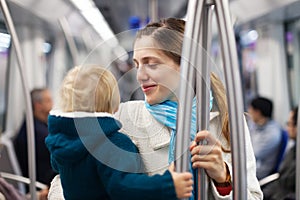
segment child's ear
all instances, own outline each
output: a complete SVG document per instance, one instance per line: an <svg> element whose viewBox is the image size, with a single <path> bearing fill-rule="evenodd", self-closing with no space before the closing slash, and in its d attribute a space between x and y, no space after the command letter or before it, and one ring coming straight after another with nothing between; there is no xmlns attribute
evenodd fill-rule
<svg viewBox="0 0 300 200"><path fill-rule="evenodd" d="M112 113L113 114L117 112L119 108L119 104L115 105L117 106L113 106L116 108L113 108Z"/></svg>
<svg viewBox="0 0 300 200"><path fill-rule="evenodd" d="M118 89L115 89L113 92L112 96L112 100L111 104L112 108L112 114L113 114L118 111L120 103L120 94Z"/></svg>

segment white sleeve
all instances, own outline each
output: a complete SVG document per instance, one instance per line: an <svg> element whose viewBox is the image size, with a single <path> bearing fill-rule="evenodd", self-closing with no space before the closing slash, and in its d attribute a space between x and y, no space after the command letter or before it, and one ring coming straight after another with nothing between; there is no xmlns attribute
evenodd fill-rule
<svg viewBox="0 0 300 200"><path fill-rule="evenodd" d="M60 175L56 175L51 182L51 184L49 190L48 196L48 200L64 200L63 191L60 179Z"/></svg>
<svg viewBox="0 0 300 200"><path fill-rule="evenodd" d="M260 188L259 182L258 181L256 177L256 163L254 154L251 141L250 136L249 130L247 125L246 120L244 120L245 134L246 156L247 166L247 199L250 200L262 200L263 198L263 194ZM218 192L212 181L211 180L212 189L211 187L213 195L216 200L229 200L233 199L232 192L228 195L225 196L221 196ZM226 159L226 156L224 160L227 164L232 178L232 163L231 159Z"/></svg>
<svg viewBox="0 0 300 200"><path fill-rule="evenodd" d="M244 118L245 136L246 151L247 169L247 185L248 195L247 193L248 200L262 200L263 198L263 194L260 187L258 180L256 176L256 162L253 149L252 146L249 130L245 119Z"/></svg>

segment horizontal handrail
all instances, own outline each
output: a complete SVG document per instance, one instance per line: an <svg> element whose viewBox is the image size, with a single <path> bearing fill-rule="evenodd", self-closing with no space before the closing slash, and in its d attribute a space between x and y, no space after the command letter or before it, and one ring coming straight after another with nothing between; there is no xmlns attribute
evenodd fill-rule
<svg viewBox="0 0 300 200"><path fill-rule="evenodd" d="M259 179L259 184L261 187L279 178L280 174L279 173L275 173L273 174L272 174L260 180Z"/></svg>
<svg viewBox="0 0 300 200"><path fill-rule="evenodd" d="M29 185L31 181L29 180L31 179L22 176L9 173L5 172L0 172L1 177L3 177L5 179L15 180L16 181L28 184ZM48 187L48 186L40 182L36 181L36 185L35 183L36 188L41 189L47 189Z"/></svg>

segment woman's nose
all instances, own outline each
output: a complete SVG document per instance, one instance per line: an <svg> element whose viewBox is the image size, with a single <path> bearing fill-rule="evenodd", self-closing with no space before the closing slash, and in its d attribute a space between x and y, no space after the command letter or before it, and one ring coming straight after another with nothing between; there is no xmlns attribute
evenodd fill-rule
<svg viewBox="0 0 300 200"><path fill-rule="evenodd" d="M149 77L145 68L146 67L140 66L137 70L137 79L140 83L141 82L145 81L149 79Z"/></svg>

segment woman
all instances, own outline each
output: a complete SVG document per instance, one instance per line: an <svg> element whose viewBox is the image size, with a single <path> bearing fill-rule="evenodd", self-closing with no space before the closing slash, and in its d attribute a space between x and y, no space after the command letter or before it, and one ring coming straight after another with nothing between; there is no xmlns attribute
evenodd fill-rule
<svg viewBox="0 0 300 200"><path fill-rule="evenodd" d="M132 101L121 104L119 110L114 116L121 121L123 126L121 131L129 136L137 146L142 157L146 168L146 172L151 175L161 173L167 169L170 162L174 161L173 153L176 130L177 90L180 77L180 68L181 52L185 25L184 21L179 19L169 18L156 23L151 23L137 33L136 39L134 43L134 53L133 58L137 71L137 79L145 95L145 101ZM210 131L200 131L191 138L194 141L191 146L192 162L193 168L203 167L212 181L209 183L209 199L232 199L231 184L231 162L227 108L224 87L218 78L213 74L211 80L212 94L215 100L212 110L217 112L211 112ZM248 188L248 199L262 199L262 193L255 175L256 171L255 160L248 130L246 129L247 174ZM196 146L195 144L203 139L207 139L208 143L206 146Z"/></svg>
<svg viewBox="0 0 300 200"><path fill-rule="evenodd" d="M146 102L137 101L129 102L121 105L116 117L120 119L124 125L122 130L131 137L138 147L140 152L146 163L148 174L161 172L168 166L171 153L169 155L170 134L176 126L175 120L168 120L174 116L170 110L176 110L176 104L177 98L176 93L178 88L181 53L185 24L183 20L170 18L157 23L151 23L137 33L136 39L134 43L134 51L133 58L137 71L137 79L145 95ZM211 114L210 132L206 131L202 131L197 134L195 138L195 143L205 138L210 142L205 146L195 146L194 142L191 149L193 166L194 168L201 167L205 168L208 175L213 181L210 184L210 195L216 199L225 197L220 195L215 186L221 185L227 181L231 173L231 160L229 152L229 133L227 113L227 107L224 88L222 84L216 76L212 75L211 82L213 95L216 100L213 109L220 112L220 117L215 113ZM262 194L257 179L255 178L255 160L250 141L248 129L246 132L247 169L248 173L248 199L262 199ZM161 117L161 111L166 111ZM230 195L224 195L231 199Z"/></svg>

